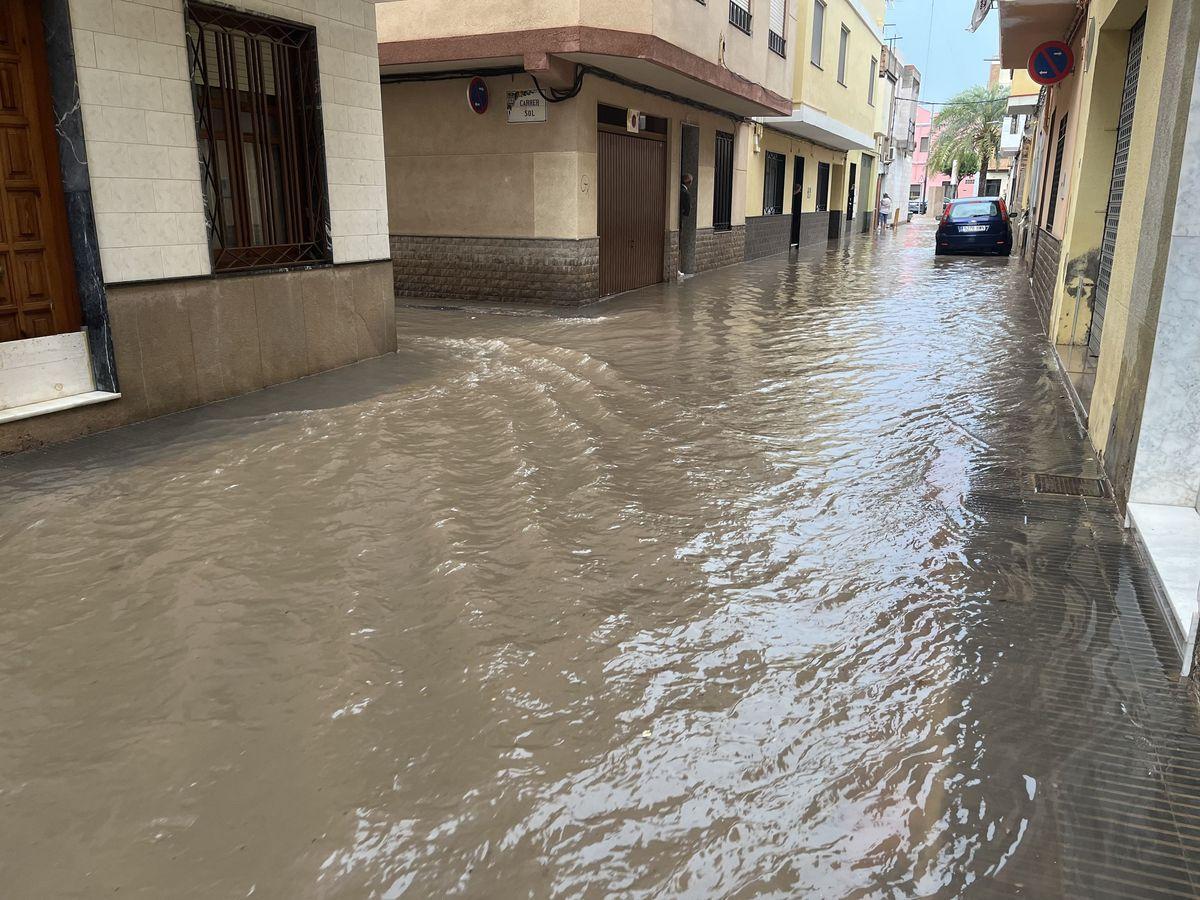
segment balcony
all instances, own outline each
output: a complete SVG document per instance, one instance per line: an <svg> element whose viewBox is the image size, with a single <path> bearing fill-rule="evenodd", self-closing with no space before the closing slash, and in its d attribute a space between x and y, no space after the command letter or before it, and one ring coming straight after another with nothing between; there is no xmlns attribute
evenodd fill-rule
<svg viewBox="0 0 1200 900"><path fill-rule="evenodd" d="M748 35L751 34L751 22L752 18L748 5L748 0L729 0L729 22L737 28Z"/></svg>
<svg viewBox="0 0 1200 900"><path fill-rule="evenodd" d="M481 4L474 0L384 0L376 8L381 77L393 79L444 72L491 70L497 74L529 72L545 86L570 89L579 71L611 74L643 86L695 100L739 116L777 116L792 113L792 73L779 63L773 39L743 40L734 29L751 34L750 0L726 0L728 9L718 3L681 3L662 0L547 0L534 4Z"/></svg>
<svg viewBox="0 0 1200 900"><path fill-rule="evenodd" d="M1024 69L1033 50L1044 41L1066 38L1081 4L1076 0L997 0L1000 28L1000 62L1004 68Z"/></svg>

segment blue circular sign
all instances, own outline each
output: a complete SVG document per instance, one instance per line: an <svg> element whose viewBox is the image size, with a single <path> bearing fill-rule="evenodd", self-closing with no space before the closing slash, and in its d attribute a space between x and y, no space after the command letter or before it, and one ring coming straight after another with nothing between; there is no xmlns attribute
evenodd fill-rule
<svg viewBox="0 0 1200 900"><path fill-rule="evenodd" d="M487 111L489 104L489 94L487 85L483 78L476 76L470 82L468 88L468 100L471 107L476 113L482 115Z"/></svg>
<svg viewBox="0 0 1200 900"><path fill-rule="evenodd" d="M1060 82L1070 74L1074 66L1073 52L1068 45L1060 41L1047 41L1036 47L1029 58L1028 71L1032 79L1040 85L1051 85Z"/></svg>

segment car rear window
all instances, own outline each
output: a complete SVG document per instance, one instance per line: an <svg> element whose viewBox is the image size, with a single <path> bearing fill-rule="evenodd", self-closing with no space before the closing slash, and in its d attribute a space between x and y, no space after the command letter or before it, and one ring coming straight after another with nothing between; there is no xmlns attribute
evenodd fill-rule
<svg viewBox="0 0 1200 900"><path fill-rule="evenodd" d="M949 209L948 218L953 221L966 219L979 216L1000 216L998 203L994 201L973 201L971 202L952 204Z"/></svg>

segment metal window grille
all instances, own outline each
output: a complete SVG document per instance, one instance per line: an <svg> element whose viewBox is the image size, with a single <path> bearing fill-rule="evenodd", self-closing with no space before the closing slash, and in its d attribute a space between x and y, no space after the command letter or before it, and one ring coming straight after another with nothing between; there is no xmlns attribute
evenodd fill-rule
<svg viewBox="0 0 1200 900"><path fill-rule="evenodd" d="M845 85L847 57L848 53L848 43L850 32L848 28L843 25L841 29L839 49L838 71L837 78L838 82Z"/></svg>
<svg viewBox="0 0 1200 900"><path fill-rule="evenodd" d="M747 34L751 34L751 23L750 0L730 0L729 7L729 22L739 29Z"/></svg>
<svg viewBox="0 0 1200 900"><path fill-rule="evenodd" d="M813 17L813 30L811 52L811 62L819 67L822 63L823 47L824 22L826 6L824 0L814 0Z"/></svg>
<svg viewBox="0 0 1200 900"><path fill-rule="evenodd" d="M786 171L786 158L783 154L767 151L765 157L763 208L763 215L777 215L783 213L785 173Z"/></svg>
<svg viewBox="0 0 1200 900"><path fill-rule="evenodd" d="M714 192L713 225L714 230L731 230L733 179L733 134L717 131L716 135L714 177Z"/></svg>
<svg viewBox="0 0 1200 900"><path fill-rule="evenodd" d="M193 92L201 175L214 271L237 271L331 260L327 187L320 108L315 29L311 27L192 2L186 6L188 56Z"/></svg>
<svg viewBox="0 0 1200 900"><path fill-rule="evenodd" d="M868 93L868 104L873 106L874 104L878 65L878 58L872 57L870 63L870 67Z"/></svg>
<svg viewBox="0 0 1200 900"><path fill-rule="evenodd" d="M1044 226L1052 230L1054 222L1059 190L1059 185L1064 154L1066 130L1069 116L1065 112L1059 122L1053 172L1053 177L1047 209L1047 218Z"/></svg>
<svg viewBox="0 0 1200 900"><path fill-rule="evenodd" d="M769 15L768 48L780 56L786 56L785 26L786 22L786 0L771 0Z"/></svg>
<svg viewBox="0 0 1200 900"><path fill-rule="evenodd" d="M818 163L816 193L816 211L821 212L828 211L830 172L830 164L823 162Z"/></svg>

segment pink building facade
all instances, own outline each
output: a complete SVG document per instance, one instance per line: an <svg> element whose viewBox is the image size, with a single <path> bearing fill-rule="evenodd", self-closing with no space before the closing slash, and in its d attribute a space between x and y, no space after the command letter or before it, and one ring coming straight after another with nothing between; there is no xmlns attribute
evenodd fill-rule
<svg viewBox="0 0 1200 900"><path fill-rule="evenodd" d="M915 133L917 146L913 156L912 177L909 199L922 199L926 201L928 214L939 215L942 206L950 194L950 176L927 167L930 148L933 140L932 127L932 112L923 106L917 108ZM969 197L975 195L975 175L962 178L958 186L957 197Z"/></svg>

